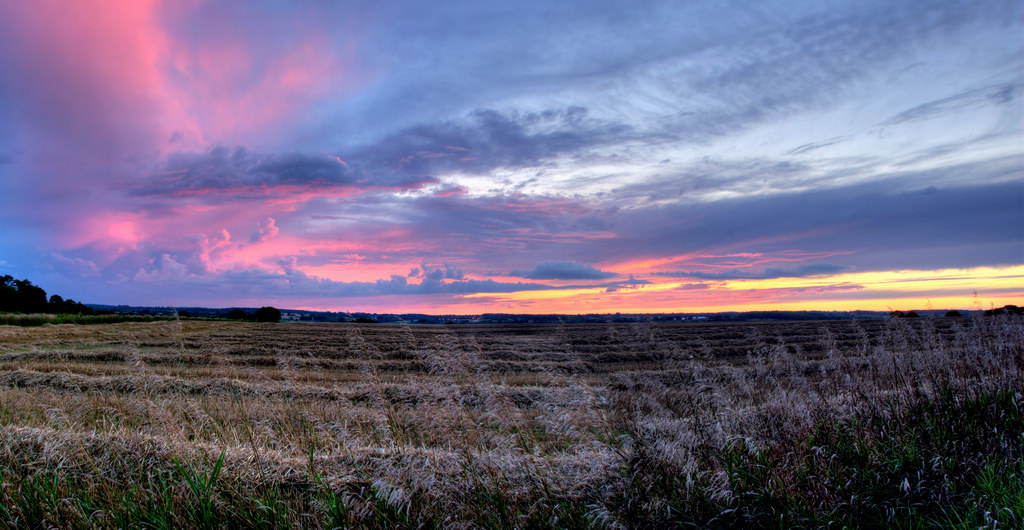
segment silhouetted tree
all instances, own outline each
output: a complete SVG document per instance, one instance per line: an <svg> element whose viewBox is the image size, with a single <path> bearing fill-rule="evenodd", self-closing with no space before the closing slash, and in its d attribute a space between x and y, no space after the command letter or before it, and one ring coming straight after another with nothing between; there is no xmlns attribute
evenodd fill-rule
<svg viewBox="0 0 1024 530"><path fill-rule="evenodd" d="M281 312L276 308L268 306L264 306L255 311L255 317L258 322L279 322L281 317Z"/></svg>
<svg viewBox="0 0 1024 530"><path fill-rule="evenodd" d="M9 275L0 276L0 311L5 312L11 312L16 311L15 306L16 303L17 289L14 283L14 278Z"/></svg>
<svg viewBox="0 0 1024 530"><path fill-rule="evenodd" d="M42 313L46 311L47 307L47 298L45 290L40 287L33 285L29 280L18 280L16 283L18 287L18 295L19 305L22 311L28 313Z"/></svg>
<svg viewBox="0 0 1024 530"><path fill-rule="evenodd" d="M28 280L17 280L8 275L0 276L0 312L42 313L46 312L61 314L80 314L91 315L95 313L93 309L72 299L67 299L55 294L47 298L45 290L33 284Z"/></svg>
<svg viewBox="0 0 1024 530"><path fill-rule="evenodd" d="M64 308L63 313L89 315L96 313L93 309L81 303L75 301L69 298L70 299L65 300L63 308Z"/></svg>
<svg viewBox="0 0 1024 530"><path fill-rule="evenodd" d="M1024 315L1024 309L1021 308L1015 305L1007 305L1003 307L987 310L984 313L985 316L990 316L1006 314L1006 313L1014 315Z"/></svg>
<svg viewBox="0 0 1024 530"><path fill-rule="evenodd" d="M30 313L41 313L47 311L47 301L46 292L41 288L34 285L28 280L16 280L8 274L0 278L0 311Z"/></svg>
<svg viewBox="0 0 1024 530"><path fill-rule="evenodd" d="M957 310L950 310L946 312L945 317L960 317L964 316Z"/></svg>
<svg viewBox="0 0 1024 530"><path fill-rule="evenodd" d="M238 320L245 320L249 318L249 316L244 310L240 309L233 309L229 312L228 317L229 319Z"/></svg>

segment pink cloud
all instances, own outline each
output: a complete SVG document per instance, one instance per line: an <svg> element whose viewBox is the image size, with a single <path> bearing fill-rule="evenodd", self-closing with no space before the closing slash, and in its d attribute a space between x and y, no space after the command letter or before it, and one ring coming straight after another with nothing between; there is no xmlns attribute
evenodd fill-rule
<svg viewBox="0 0 1024 530"><path fill-rule="evenodd" d="M450 185L446 185L434 192L434 196L439 197L443 197L462 196L467 194L468 190L463 186L448 184Z"/></svg>
<svg viewBox="0 0 1024 530"><path fill-rule="evenodd" d="M57 242L60 247L67 249L85 247L92 247L101 251L105 257L101 263L105 265L127 252L137 250L142 243L149 235L143 227L140 217L131 213L107 212L87 216L68 226L60 232Z"/></svg>
<svg viewBox="0 0 1024 530"><path fill-rule="evenodd" d="M19 106L19 125L38 143L75 150L80 164L83 154L101 164L114 155L159 155L182 149L195 149L221 142L268 141L318 99L328 95L335 98L362 85L369 77L355 66L356 31L338 32L350 36L340 44L318 31L300 31L301 26L280 24L272 12L255 28L225 20L221 31L193 34L203 3L182 3L153 0L83 0L72 2L41 0L30 2L5 2L0 5L0 44ZM273 46L264 42L278 36Z"/></svg>
<svg viewBox="0 0 1024 530"><path fill-rule="evenodd" d="M319 98L329 96L335 98L362 86L369 76L355 66L356 41L352 36L342 45L332 42L324 33L307 28L300 33L296 31L279 46L269 48L261 28L242 28L239 24L225 23L216 35L202 35L197 39L171 38L169 49L167 88L182 103L185 111L196 124L203 144L265 142L287 130L287 125ZM287 24L268 24L265 29L288 32ZM177 14L184 18L200 16L187 10ZM358 35L353 31L346 31L347 35Z"/></svg>
<svg viewBox="0 0 1024 530"><path fill-rule="evenodd" d="M12 77L19 102L21 125L31 131L35 141L75 150L78 155L104 163L110 155L124 152L129 148L153 148L162 144L178 129L188 128L164 88L164 75L160 68L161 59L166 53L168 42L156 19L157 2L153 0L99 1L68 2L42 0L30 2L5 2L0 5L0 16L8 21L2 28L16 45L3 54L12 62L17 75Z"/></svg>
<svg viewBox="0 0 1024 530"><path fill-rule="evenodd" d="M767 266L798 262L816 261L833 257L853 254L853 251L810 252L797 250L783 250L774 252L740 253L706 253L671 262L671 267L684 267L695 270L710 272L719 270L750 269L762 268Z"/></svg>
<svg viewBox="0 0 1024 530"><path fill-rule="evenodd" d="M274 237L279 233L279 229L275 224L275 220L272 216L267 218L259 222L257 226L257 231L253 233L250 239L250 243L259 243Z"/></svg>
<svg viewBox="0 0 1024 530"><path fill-rule="evenodd" d="M138 270L133 279L140 282L159 282L178 281L187 279L190 275L187 266L177 261L167 253L163 253L158 260L154 260L152 265L149 269L143 268Z"/></svg>
<svg viewBox="0 0 1024 530"><path fill-rule="evenodd" d="M216 262L218 255L223 253L225 249L229 248L231 244L231 235L226 229L222 229L218 234L212 237L208 237L204 235L197 241L198 247L197 257L203 268L206 272L213 273L217 272L218 268Z"/></svg>
<svg viewBox="0 0 1024 530"><path fill-rule="evenodd" d="M98 277L100 273L99 267L92 261L77 257L68 257L56 252L51 252L48 256L52 265L56 268L73 277L80 277L84 278L91 277Z"/></svg>

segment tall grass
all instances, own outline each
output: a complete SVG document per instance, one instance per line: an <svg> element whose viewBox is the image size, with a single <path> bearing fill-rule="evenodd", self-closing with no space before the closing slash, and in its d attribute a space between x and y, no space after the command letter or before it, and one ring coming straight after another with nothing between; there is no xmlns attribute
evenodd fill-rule
<svg viewBox="0 0 1024 530"><path fill-rule="evenodd" d="M111 324L129 322L151 322L161 320L171 320L176 317L166 317L146 315L125 315L121 314L101 315L55 314L28 314L0 313L0 325L19 326L25 327L40 326L46 324L77 324L81 325L94 324Z"/></svg>
<svg viewBox="0 0 1024 530"><path fill-rule="evenodd" d="M965 319L758 325L663 325L653 324L479 328L284 325L220 322L125 323L81 329L55 327L0 331L0 521L13 528L177 527L430 528L899 527L1012 528L1024 526L1024 318L1006 315Z"/></svg>

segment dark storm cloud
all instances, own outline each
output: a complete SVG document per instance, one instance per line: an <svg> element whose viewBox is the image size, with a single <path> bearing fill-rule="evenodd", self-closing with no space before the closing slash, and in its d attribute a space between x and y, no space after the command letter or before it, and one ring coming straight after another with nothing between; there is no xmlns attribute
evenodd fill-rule
<svg viewBox="0 0 1024 530"><path fill-rule="evenodd" d="M618 276L616 273L599 270L591 265L567 261L545 261L537 264L532 270L527 271L515 270L509 273L510 276L520 277L537 280L591 280L606 279Z"/></svg>

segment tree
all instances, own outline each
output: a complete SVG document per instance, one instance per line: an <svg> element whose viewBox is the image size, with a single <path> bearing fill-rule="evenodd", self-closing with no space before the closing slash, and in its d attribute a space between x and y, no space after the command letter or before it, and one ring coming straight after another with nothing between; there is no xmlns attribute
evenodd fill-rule
<svg viewBox="0 0 1024 530"><path fill-rule="evenodd" d="M255 311L255 317L258 322L279 322L281 317L281 312L276 308L268 306L264 306Z"/></svg>
<svg viewBox="0 0 1024 530"><path fill-rule="evenodd" d="M68 297L64 302L62 306L61 313L70 314L92 315L96 312L91 308Z"/></svg>
<svg viewBox="0 0 1024 530"><path fill-rule="evenodd" d="M0 277L0 311L30 313L41 313L47 311L47 301L46 292L41 288L34 285L28 280L16 280L8 275Z"/></svg>
<svg viewBox="0 0 1024 530"><path fill-rule="evenodd" d="M1021 308L1015 305L1007 305L1003 307L987 310L983 313L986 316L1002 315L1007 313L1013 315L1024 315L1024 309Z"/></svg>
<svg viewBox="0 0 1024 530"><path fill-rule="evenodd" d="M28 280L17 280L15 283L18 290L18 294L17 299L22 312L29 313L42 313L46 311L47 307L47 298L45 290L39 287L34 285Z"/></svg>
<svg viewBox="0 0 1024 530"><path fill-rule="evenodd" d="M14 278L9 275L0 276L0 312L11 312L16 311L15 306L15 302L17 291L14 282Z"/></svg>
<svg viewBox="0 0 1024 530"><path fill-rule="evenodd" d="M957 310L950 310L946 312L945 317L963 317L962 313Z"/></svg>
<svg viewBox="0 0 1024 530"><path fill-rule="evenodd" d="M245 311L241 309L233 309L228 313L228 318L234 320L244 320L248 319L249 315Z"/></svg>
<svg viewBox="0 0 1024 530"><path fill-rule="evenodd" d="M55 294L47 298L45 290L33 284L28 280L17 280L8 275L0 276L0 312L43 313L92 315L96 313L92 308L70 298L66 299Z"/></svg>

